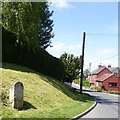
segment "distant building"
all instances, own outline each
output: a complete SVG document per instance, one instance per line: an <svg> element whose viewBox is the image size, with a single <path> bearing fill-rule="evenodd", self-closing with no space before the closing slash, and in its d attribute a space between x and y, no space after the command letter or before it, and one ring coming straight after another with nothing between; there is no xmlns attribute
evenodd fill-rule
<svg viewBox="0 0 120 120"><path fill-rule="evenodd" d="M117 78L120 78L120 69L117 67L111 67L111 65L108 66L108 67L100 65L98 65L98 69L95 69L95 70L91 72L91 74L89 78L90 80L91 86L96 86L100 87L104 90L113 90L118 91L119 88L120 90L120 79Z"/></svg>

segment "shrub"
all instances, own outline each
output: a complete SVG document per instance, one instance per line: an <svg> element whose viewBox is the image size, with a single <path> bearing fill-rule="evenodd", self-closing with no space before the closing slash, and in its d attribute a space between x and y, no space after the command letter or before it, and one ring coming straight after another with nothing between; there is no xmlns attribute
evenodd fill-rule
<svg viewBox="0 0 120 120"><path fill-rule="evenodd" d="M75 79L73 82L76 84L80 84L80 80L79 79Z"/></svg>
<svg viewBox="0 0 120 120"><path fill-rule="evenodd" d="M111 90L108 90L107 93L112 94L120 94L120 92Z"/></svg>
<svg viewBox="0 0 120 120"><path fill-rule="evenodd" d="M83 86L88 87L90 87L90 81L88 80L83 80Z"/></svg>
<svg viewBox="0 0 120 120"><path fill-rule="evenodd" d="M34 51L31 47L31 49L27 49L27 48L16 45L15 44L16 38L13 34L8 32L3 29L3 39L2 46L3 44L2 51L2 61L5 62L9 62L11 63L23 65L31 68L43 74L53 77L57 79L62 80L64 73L64 66L63 62L59 59L54 57L48 53L48 52L41 48L34 49Z"/></svg>
<svg viewBox="0 0 120 120"><path fill-rule="evenodd" d="M98 91L96 92L101 92L102 91L100 87L95 86L91 86L90 89L93 90Z"/></svg>

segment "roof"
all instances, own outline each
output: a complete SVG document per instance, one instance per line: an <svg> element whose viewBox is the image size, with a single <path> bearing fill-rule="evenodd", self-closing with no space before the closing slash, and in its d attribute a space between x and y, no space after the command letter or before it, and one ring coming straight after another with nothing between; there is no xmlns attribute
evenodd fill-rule
<svg viewBox="0 0 120 120"><path fill-rule="evenodd" d="M117 67L109 67L108 69L112 72L117 69L120 69Z"/></svg>
<svg viewBox="0 0 120 120"><path fill-rule="evenodd" d="M101 68L95 69L95 70L90 73L92 74L97 74L101 72L102 70L106 68L105 66L103 67L99 67Z"/></svg>
<svg viewBox="0 0 120 120"><path fill-rule="evenodd" d="M104 74L103 76L97 79L98 82L102 82L114 75L115 74Z"/></svg>

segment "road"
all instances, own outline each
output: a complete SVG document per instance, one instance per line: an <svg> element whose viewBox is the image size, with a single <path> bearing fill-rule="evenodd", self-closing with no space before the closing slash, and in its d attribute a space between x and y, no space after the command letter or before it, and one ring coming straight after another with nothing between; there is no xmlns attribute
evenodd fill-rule
<svg viewBox="0 0 120 120"><path fill-rule="evenodd" d="M107 94L105 93L100 92L96 92L88 90L83 90L83 92L87 93L94 97L97 102L97 103L96 107L87 114L81 118L118 118L118 113L120 113L120 109L118 109L118 104L120 108L120 103L118 99L118 95ZM76 86L78 89L79 87L78 85L78 87Z"/></svg>
<svg viewBox="0 0 120 120"><path fill-rule="evenodd" d="M97 102L97 106L90 112L83 117L84 118L118 118L118 109L119 111L118 107L118 103L120 106L120 102L118 101L118 97L117 95L113 95L99 92L86 91L84 92L88 93L94 97Z"/></svg>

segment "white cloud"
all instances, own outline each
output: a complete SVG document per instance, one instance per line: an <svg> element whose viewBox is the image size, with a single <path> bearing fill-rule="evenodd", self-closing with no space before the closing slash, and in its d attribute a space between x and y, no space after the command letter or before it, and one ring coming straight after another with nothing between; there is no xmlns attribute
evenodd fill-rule
<svg viewBox="0 0 120 120"><path fill-rule="evenodd" d="M57 8L61 9L66 8L74 7L74 6L64 0L48 0L53 3L51 4Z"/></svg>
<svg viewBox="0 0 120 120"><path fill-rule="evenodd" d="M81 45L83 44L79 43L81 44L72 44L74 45L68 44L70 45L63 43L65 42L56 42L52 44L54 46L50 48L49 46L46 50L51 54L56 57L61 57L59 56L65 52L70 54L74 54L76 56L80 54L80 52L79 52L82 46Z"/></svg>
<svg viewBox="0 0 120 120"><path fill-rule="evenodd" d="M111 54L115 53L116 49L112 48L106 48L99 51L99 53L103 55Z"/></svg>

